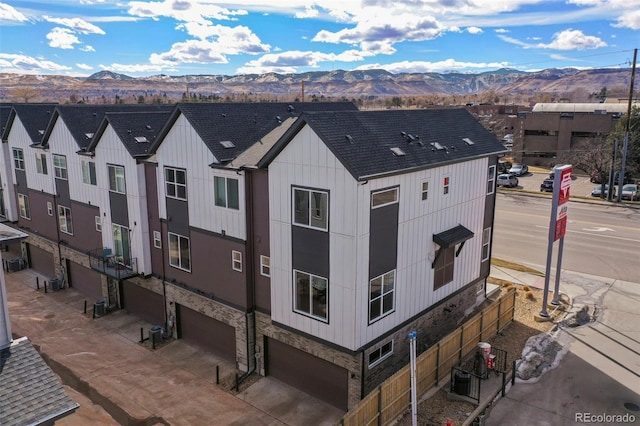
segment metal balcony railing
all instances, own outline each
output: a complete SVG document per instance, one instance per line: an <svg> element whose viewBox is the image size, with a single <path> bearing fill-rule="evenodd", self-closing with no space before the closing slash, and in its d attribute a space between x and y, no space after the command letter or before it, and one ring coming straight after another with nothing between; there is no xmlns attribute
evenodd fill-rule
<svg viewBox="0 0 640 426"><path fill-rule="evenodd" d="M90 264L92 269L119 280L128 278L133 276L138 275L137 258L126 257L117 255L109 248L102 247L88 251Z"/></svg>

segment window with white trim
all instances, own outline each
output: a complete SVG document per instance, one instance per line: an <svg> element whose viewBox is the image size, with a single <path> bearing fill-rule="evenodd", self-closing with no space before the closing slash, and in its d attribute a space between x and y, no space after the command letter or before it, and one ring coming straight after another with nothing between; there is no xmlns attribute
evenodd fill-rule
<svg viewBox="0 0 640 426"><path fill-rule="evenodd" d="M489 259L490 248L491 228L492 227L488 227L483 230L482 245L482 260L483 262Z"/></svg>
<svg viewBox="0 0 640 426"><path fill-rule="evenodd" d="M328 279L318 276L301 271L294 270L294 311L313 318L328 322Z"/></svg>
<svg viewBox="0 0 640 426"><path fill-rule="evenodd" d="M58 155L54 154L53 157L54 174L56 178L66 180L68 179L66 157L62 155Z"/></svg>
<svg viewBox="0 0 640 426"><path fill-rule="evenodd" d="M36 170L38 174L48 175L48 172L46 158L46 154L37 152L36 154L35 152L36 166Z"/></svg>
<svg viewBox="0 0 640 426"><path fill-rule="evenodd" d="M497 166L493 165L488 168L487 189L487 195L493 194L495 189L496 171L496 167Z"/></svg>
<svg viewBox="0 0 640 426"><path fill-rule="evenodd" d="M370 280L369 293L369 323L373 322L394 311L395 278L395 270L393 270Z"/></svg>
<svg viewBox="0 0 640 426"><path fill-rule="evenodd" d="M191 268L190 259L190 241L188 237L183 236L169 232L168 234L169 252L169 262L171 266L180 269L190 272Z"/></svg>
<svg viewBox="0 0 640 426"><path fill-rule="evenodd" d="M261 275L268 277L270 277L270 257L268 256L261 255L260 258L260 267Z"/></svg>
<svg viewBox="0 0 640 426"><path fill-rule="evenodd" d="M49 216L53 216L53 206L52 202L47 202L47 212Z"/></svg>
<svg viewBox="0 0 640 426"><path fill-rule="evenodd" d="M398 202L398 187L390 189L376 192L372 192L371 199L371 207L376 208L396 203Z"/></svg>
<svg viewBox="0 0 640 426"><path fill-rule="evenodd" d="M450 178L451 177L445 176L443 180L443 194L445 195L449 194Z"/></svg>
<svg viewBox="0 0 640 426"><path fill-rule="evenodd" d="M12 153L14 161L14 165L16 170L25 170L24 154L22 149L18 148L12 148Z"/></svg>
<svg viewBox="0 0 640 426"><path fill-rule="evenodd" d="M63 206L58 205L58 214L60 231L68 234L73 235L73 228L71 212L70 208Z"/></svg>
<svg viewBox="0 0 640 426"><path fill-rule="evenodd" d="M429 181L424 181L423 183L422 181L421 192L421 199L422 201L426 201L428 198L429 185Z"/></svg>
<svg viewBox="0 0 640 426"><path fill-rule="evenodd" d="M187 200L186 171L182 169L178 169L169 167L165 167L165 179L166 193L167 197L182 200Z"/></svg>
<svg viewBox="0 0 640 426"><path fill-rule="evenodd" d="M22 194L18 194L19 212L20 216L25 219L31 219L30 216L30 210L29 199L27 195Z"/></svg>
<svg viewBox="0 0 640 426"><path fill-rule="evenodd" d="M123 166L112 165L108 165L109 186L109 190L117 193L126 194L125 175L125 171Z"/></svg>
<svg viewBox="0 0 640 426"><path fill-rule="evenodd" d="M371 368L378 364L390 356L393 352L393 340L391 340L370 353L369 358L368 368Z"/></svg>
<svg viewBox="0 0 640 426"><path fill-rule="evenodd" d="M91 161L81 160L82 169L83 183L91 185L97 185L96 170L95 162Z"/></svg>
<svg viewBox="0 0 640 426"><path fill-rule="evenodd" d="M239 188L238 179L216 176L214 178L214 201L216 206L239 210Z"/></svg>
<svg viewBox="0 0 640 426"><path fill-rule="evenodd" d="M242 253L238 251L232 250L232 269L235 271L242 272Z"/></svg>
<svg viewBox="0 0 640 426"><path fill-rule="evenodd" d="M100 216L95 216L95 227L96 231L101 232L102 232L102 220Z"/></svg>
<svg viewBox="0 0 640 426"><path fill-rule="evenodd" d="M328 192L298 188L293 188L293 224L315 229L324 230L328 230Z"/></svg>
<svg viewBox="0 0 640 426"><path fill-rule="evenodd" d="M155 248L162 249L161 234L159 231L153 231L153 243Z"/></svg>

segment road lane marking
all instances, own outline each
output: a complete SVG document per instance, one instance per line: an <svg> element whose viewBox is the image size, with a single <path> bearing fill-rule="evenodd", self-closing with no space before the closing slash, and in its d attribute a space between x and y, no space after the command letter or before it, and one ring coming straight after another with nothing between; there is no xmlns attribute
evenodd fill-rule
<svg viewBox="0 0 640 426"><path fill-rule="evenodd" d="M614 239L633 242L639 242L640 244L640 240L636 239L627 238L614 236L605 234L594 233L578 231L574 230L566 230L567 233L574 233L600 237ZM548 226L536 225L535 227L544 229L548 230Z"/></svg>

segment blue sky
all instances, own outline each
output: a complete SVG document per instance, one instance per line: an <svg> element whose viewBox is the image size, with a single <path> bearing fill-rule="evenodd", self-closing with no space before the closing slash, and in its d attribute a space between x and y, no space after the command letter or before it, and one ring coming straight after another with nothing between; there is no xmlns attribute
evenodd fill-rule
<svg viewBox="0 0 640 426"><path fill-rule="evenodd" d="M152 75L283 73L381 68L391 72L482 72L507 67L528 71L557 67L595 68L606 67L630 67L634 49L640 44L640 7L635 0L357 0L230 0L222 2L207 0L0 0L0 72L84 76L107 70L138 77Z"/></svg>

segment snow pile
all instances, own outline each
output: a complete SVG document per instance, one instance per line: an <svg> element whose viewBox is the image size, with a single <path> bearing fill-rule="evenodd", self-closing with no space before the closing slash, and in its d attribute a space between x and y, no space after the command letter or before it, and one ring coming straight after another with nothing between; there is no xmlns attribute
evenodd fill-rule
<svg viewBox="0 0 640 426"><path fill-rule="evenodd" d="M519 382L535 382L547 371L556 367L567 350L559 343L550 334L544 333L530 337L527 342L522 352L522 358L518 364L516 374L516 380Z"/></svg>

